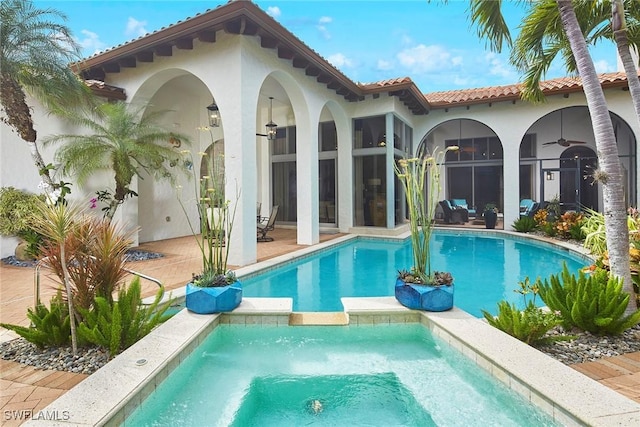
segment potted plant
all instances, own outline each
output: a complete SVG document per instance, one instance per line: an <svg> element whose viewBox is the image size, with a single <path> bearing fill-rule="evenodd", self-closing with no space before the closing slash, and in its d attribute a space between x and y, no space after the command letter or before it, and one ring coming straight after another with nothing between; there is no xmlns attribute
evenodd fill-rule
<svg viewBox="0 0 640 427"><path fill-rule="evenodd" d="M496 225L498 209L495 203L487 203L484 210L483 214L485 222L485 227L488 229L494 229Z"/></svg>
<svg viewBox="0 0 640 427"><path fill-rule="evenodd" d="M201 153L208 174L198 178L193 167L194 185L200 223L200 238L192 224L182 201L179 197L180 204L187 217L189 226L196 240L202 255L202 271L197 274L192 274L192 280L186 286L186 309L201 314L207 314L230 311L234 309L242 302L242 288L233 271L227 269L229 245L239 194L231 210L230 201L224 198L224 173L221 169L222 159L212 149L210 153ZM187 150L183 154L191 156L191 152ZM211 132L210 128L200 128ZM193 163L193 158L185 161Z"/></svg>
<svg viewBox="0 0 640 427"><path fill-rule="evenodd" d="M408 210L409 224L414 263L410 270L400 270L395 285L395 296L400 303L408 308L432 311L443 311L451 309L453 305L453 278L449 272L432 271L430 255L430 240L433 228L433 222L440 192L440 166L447 151L457 150L458 146L450 146L438 153L436 149L433 155L427 155L422 158L401 159L394 166L395 172L404 189ZM427 201L425 199L425 187L429 185Z"/></svg>

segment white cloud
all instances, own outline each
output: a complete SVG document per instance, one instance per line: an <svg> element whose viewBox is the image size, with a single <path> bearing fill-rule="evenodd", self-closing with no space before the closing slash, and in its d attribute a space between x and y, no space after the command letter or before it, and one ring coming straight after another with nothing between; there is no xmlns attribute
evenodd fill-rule
<svg viewBox="0 0 640 427"><path fill-rule="evenodd" d="M267 14L271 16L272 18L276 19L280 17L281 15L281 10L276 6L272 6L267 8Z"/></svg>
<svg viewBox="0 0 640 427"><path fill-rule="evenodd" d="M90 52L89 55L97 53L104 50L107 47L105 43L100 40L97 34L88 30L81 30L81 33L84 37L80 39L76 38L76 41L81 48L85 52Z"/></svg>
<svg viewBox="0 0 640 427"><path fill-rule="evenodd" d="M485 60L489 66L489 74L505 79L515 80L518 77L514 75L514 70L502 60L499 56L492 52L490 52L485 55Z"/></svg>
<svg viewBox="0 0 640 427"><path fill-rule="evenodd" d="M382 71L389 71L394 69L393 63L390 61L379 59L377 63L376 69Z"/></svg>
<svg viewBox="0 0 640 427"><path fill-rule="evenodd" d="M326 24L328 24L332 23L333 19L330 17L324 16L320 18L316 27L323 38L327 40L331 38L331 35L329 31L326 26Z"/></svg>
<svg viewBox="0 0 640 427"><path fill-rule="evenodd" d="M125 31L125 35L129 37L137 37L145 35L148 32L145 27L148 23L145 21L139 21L132 17L129 17L127 23Z"/></svg>
<svg viewBox="0 0 640 427"><path fill-rule="evenodd" d="M612 72L616 71L616 67L615 67L611 65L605 60L597 60L599 61L594 61L594 65L597 73L601 73Z"/></svg>
<svg viewBox="0 0 640 427"><path fill-rule="evenodd" d="M353 67L353 61L341 53L330 55L327 59L330 63L336 67L341 68L346 68Z"/></svg>
<svg viewBox="0 0 640 427"><path fill-rule="evenodd" d="M440 72L460 67L463 63L463 58L460 56L454 56L447 50L441 46L435 45L428 46L420 44L400 51L396 56L400 64L411 72L418 74L434 72Z"/></svg>

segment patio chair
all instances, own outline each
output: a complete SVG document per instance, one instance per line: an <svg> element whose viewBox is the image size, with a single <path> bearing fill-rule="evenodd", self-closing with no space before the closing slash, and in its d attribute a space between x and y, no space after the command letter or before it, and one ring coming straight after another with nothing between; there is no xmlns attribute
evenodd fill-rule
<svg viewBox="0 0 640 427"><path fill-rule="evenodd" d="M533 200L529 199L524 199L520 201L519 209L520 207L520 216L523 217L528 216L532 218L539 206L539 204Z"/></svg>
<svg viewBox="0 0 640 427"><path fill-rule="evenodd" d="M455 209L459 207L466 209L467 209L469 218L470 217L476 217L476 210L473 208L469 208L468 204L466 199L450 199L449 201L453 209Z"/></svg>
<svg viewBox="0 0 640 427"><path fill-rule="evenodd" d="M261 222L257 224L257 242L269 242L274 240L273 237L267 236L268 232L274 230L275 226L276 219L279 209L279 205L274 205L271 210L269 217L266 223Z"/></svg>
<svg viewBox="0 0 640 427"><path fill-rule="evenodd" d="M439 202L439 203L443 210L444 216L444 222L448 224L462 224L468 221L469 217L469 214L467 209L460 207L453 208L448 200L444 200Z"/></svg>

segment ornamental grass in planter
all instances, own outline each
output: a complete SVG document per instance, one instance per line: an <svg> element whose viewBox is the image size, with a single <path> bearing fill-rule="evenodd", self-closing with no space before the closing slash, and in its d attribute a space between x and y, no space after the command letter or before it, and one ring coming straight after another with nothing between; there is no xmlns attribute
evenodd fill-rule
<svg viewBox="0 0 640 427"><path fill-rule="evenodd" d="M430 242L433 229L433 222L440 192L440 168L446 152L458 150L458 146L450 146L442 151L434 150L434 154L426 154L422 158L400 159L394 166L395 172L403 187L408 208L408 215L413 257L413 266L408 270L399 271L395 287L396 298L403 305L409 308L433 311L444 311L453 307L453 278L450 273L432 270L430 251Z"/></svg>
<svg viewBox="0 0 640 427"><path fill-rule="evenodd" d="M232 208L230 200L225 197L224 164L223 154L216 154L214 138L210 128L206 127L198 129L209 132L213 148L207 153L201 152L201 176L197 177L197 168L193 167L194 189L199 219L199 231L193 226L182 200L178 197L192 233L196 239L202 258L202 271L192 275L192 280L186 285L186 306L188 310L201 314L207 314L230 311L236 308L242 300L242 288L234 273L227 268L229 248L239 193L236 194L236 199ZM184 161L195 164L189 150L181 152L189 158Z"/></svg>

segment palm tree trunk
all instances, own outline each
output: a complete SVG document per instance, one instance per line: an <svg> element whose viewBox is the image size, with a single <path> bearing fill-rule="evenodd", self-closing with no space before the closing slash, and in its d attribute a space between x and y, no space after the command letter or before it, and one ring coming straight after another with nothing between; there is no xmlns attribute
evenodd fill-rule
<svg viewBox="0 0 640 427"><path fill-rule="evenodd" d="M640 123L640 81L634 61L630 51L627 33L627 28L624 15L624 6L622 0L612 0L612 28L618 52L625 71L633 104L637 117Z"/></svg>
<svg viewBox="0 0 640 427"><path fill-rule="evenodd" d="M0 91L2 94L2 105L5 112L4 122L15 130L28 145L32 159L36 166L43 182L48 184L48 191L53 191L53 182L50 176L49 171L40 153L36 142L37 134L34 127L30 110L26 102L26 95L16 80L6 73L0 73Z"/></svg>
<svg viewBox="0 0 640 427"><path fill-rule="evenodd" d="M599 164L599 169L596 173L596 180L602 184L603 191L604 213L607 246L609 254L611 272L614 276L622 279L624 289L630 296L630 301L635 303L635 294L630 273L629 244L629 233L627 223L627 212L624 200L623 176L612 124L603 91L577 20L571 0L557 0L563 27L571 46L582 82L593 126ZM636 310L636 304L627 304L626 313L630 314Z"/></svg>

